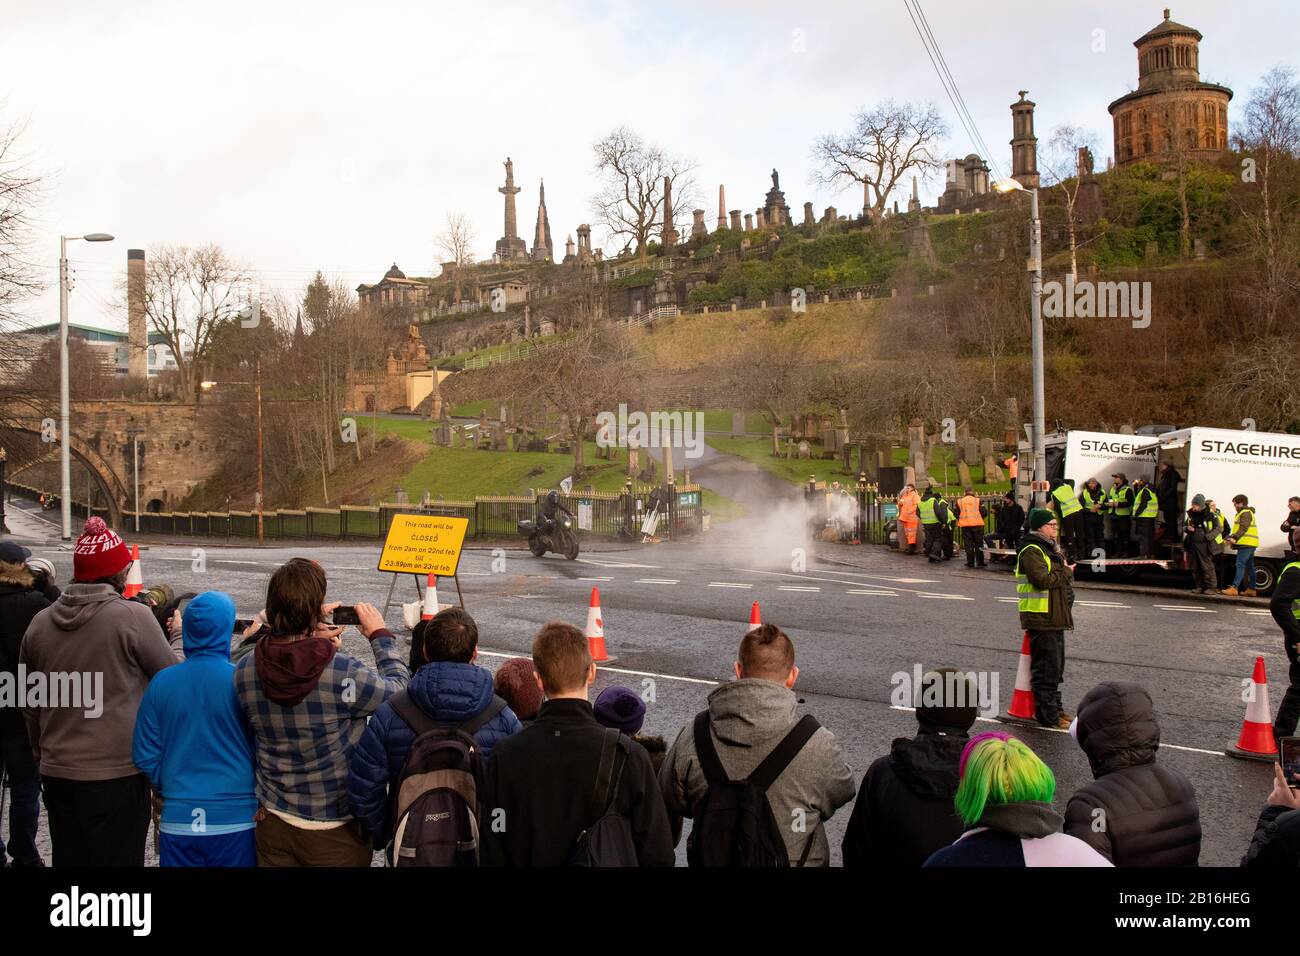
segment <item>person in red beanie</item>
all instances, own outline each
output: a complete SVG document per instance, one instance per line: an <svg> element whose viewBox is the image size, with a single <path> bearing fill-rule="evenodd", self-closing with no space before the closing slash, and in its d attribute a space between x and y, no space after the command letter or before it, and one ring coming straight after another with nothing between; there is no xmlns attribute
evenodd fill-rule
<svg viewBox="0 0 1300 956"><path fill-rule="evenodd" d="M517 657L508 659L499 666L494 676L494 691L505 700L524 726L529 726L544 702L544 696L538 683L531 658Z"/></svg>
<svg viewBox="0 0 1300 956"><path fill-rule="evenodd" d="M122 539L97 516L88 519L73 551L73 580L54 604L35 615L25 634L19 656L21 708L40 770L55 866L143 866L151 808L149 780L133 765L131 748L137 711L151 676L183 658L179 634L170 645L147 607L121 597L132 560Z"/></svg>

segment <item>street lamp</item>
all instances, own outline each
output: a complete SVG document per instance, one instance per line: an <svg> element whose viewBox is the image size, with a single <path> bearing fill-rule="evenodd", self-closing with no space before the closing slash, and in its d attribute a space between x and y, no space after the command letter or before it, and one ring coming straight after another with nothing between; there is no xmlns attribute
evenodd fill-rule
<svg viewBox="0 0 1300 956"><path fill-rule="evenodd" d="M106 233L92 233L79 236L60 236L59 285L60 301L60 431L61 511L61 536L64 541L71 541L71 491L69 431L70 427L68 295L69 289L68 279L67 242L79 239L90 242L105 242L114 240L114 236Z"/></svg>
<svg viewBox="0 0 1300 956"><path fill-rule="evenodd" d="M1037 188L1028 189L1015 179L1005 178L995 183L994 188L1000 192L1017 191L1028 192L1030 199L1030 253L1027 268L1030 274L1031 331L1033 410L1032 438L1034 459L1033 472L1034 483L1031 489L1031 504L1037 505L1046 480L1045 444L1044 335L1041 308L1042 268L1041 226Z"/></svg>

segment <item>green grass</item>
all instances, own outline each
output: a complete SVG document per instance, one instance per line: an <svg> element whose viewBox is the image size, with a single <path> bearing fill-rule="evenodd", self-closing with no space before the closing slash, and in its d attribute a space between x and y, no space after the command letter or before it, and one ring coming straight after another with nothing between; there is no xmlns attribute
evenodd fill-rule
<svg viewBox="0 0 1300 956"><path fill-rule="evenodd" d="M744 517L748 514L748 509L738 502L705 488L702 494L703 507L711 514L711 524L717 524L738 519Z"/></svg>
<svg viewBox="0 0 1300 956"><path fill-rule="evenodd" d="M961 494L964 490L958 479L957 456L955 449L940 445L935 447L928 464L930 477L934 479L943 494ZM1010 486L1010 480L1006 479L1000 482L984 482L983 463L969 466L975 493L981 494L1007 491ZM892 463L897 466L907 465L908 449L895 446L892 450ZM946 475L947 483L945 483L945 466L947 466Z"/></svg>
<svg viewBox="0 0 1300 956"><path fill-rule="evenodd" d="M410 418L391 417L381 414L376 419L373 415L359 414L356 417L359 440L368 439L373 427L377 420L377 435L381 440L387 433L393 433L403 438L432 444L432 421Z"/></svg>
<svg viewBox="0 0 1300 956"><path fill-rule="evenodd" d="M706 439L709 446L723 453L736 455L752 462L764 470L782 479L795 484L805 484L810 476L815 476L819 480L844 480L850 476L842 472L842 461L816 458L806 459L775 458L771 454L771 437L734 438L723 436L711 436ZM813 444L814 452L820 451L820 445Z"/></svg>
<svg viewBox="0 0 1300 956"><path fill-rule="evenodd" d="M499 403L491 399L482 399L461 405L451 409L450 415L454 417L468 417L477 418L485 411L491 411L494 407L499 415Z"/></svg>
<svg viewBox="0 0 1300 956"><path fill-rule="evenodd" d="M731 432L733 415L737 409L703 409L705 432ZM762 414L754 412L749 412L745 414L744 428L745 432L766 433L770 432L770 426ZM698 410L674 409L670 410L685 413Z"/></svg>

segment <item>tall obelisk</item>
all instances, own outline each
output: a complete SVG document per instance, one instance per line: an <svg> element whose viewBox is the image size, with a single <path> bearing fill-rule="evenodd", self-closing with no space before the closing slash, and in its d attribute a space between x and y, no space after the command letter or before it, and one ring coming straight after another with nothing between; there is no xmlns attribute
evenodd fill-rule
<svg viewBox="0 0 1300 956"><path fill-rule="evenodd" d="M726 229L728 221L725 199L725 185L719 184L719 191L717 221L717 229Z"/></svg>

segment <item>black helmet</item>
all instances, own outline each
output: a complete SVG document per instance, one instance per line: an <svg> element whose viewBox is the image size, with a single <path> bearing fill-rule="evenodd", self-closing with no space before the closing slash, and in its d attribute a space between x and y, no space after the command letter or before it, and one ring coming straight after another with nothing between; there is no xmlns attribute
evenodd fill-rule
<svg viewBox="0 0 1300 956"><path fill-rule="evenodd" d="M557 503L559 498L558 494L555 490L551 490L547 496L548 501L552 503Z"/></svg>

